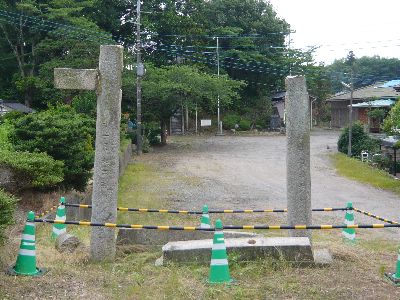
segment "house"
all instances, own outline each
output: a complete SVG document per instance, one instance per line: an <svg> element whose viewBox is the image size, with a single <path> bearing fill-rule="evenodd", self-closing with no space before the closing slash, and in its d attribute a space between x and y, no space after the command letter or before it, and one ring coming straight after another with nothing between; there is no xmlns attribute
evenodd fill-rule
<svg viewBox="0 0 400 300"><path fill-rule="evenodd" d="M0 99L0 116L12 111L17 111L25 113L31 113L36 111L32 109L24 105L24 104L12 102L4 102L4 101Z"/></svg>
<svg viewBox="0 0 400 300"><path fill-rule="evenodd" d="M274 130L277 129L281 128L284 123L284 119L285 97L286 93L285 91L281 91L276 93L272 96L272 110L270 124L270 128Z"/></svg>
<svg viewBox="0 0 400 300"><path fill-rule="evenodd" d="M272 110L270 124L270 128L274 130L281 128L285 123L285 103L286 91L279 91L273 95L271 99L272 103ZM313 96L309 95L310 102L311 118L311 126L312 128L313 110L313 102L314 104L316 98Z"/></svg>
<svg viewBox="0 0 400 300"><path fill-rule="evenodd" d="M369 132L374 133L379 133L380 131L381 123L388 113L393 105L397 102L392 99L381 99L354 104L353 103L352 108L358 112L358 120L362 123L369 126ZM380 110L379 115L377 116L370 113L377 112L378 108ZM385 113L382 116L380 113L381 112Z"/></svg>
<svg viewBox="0 0 400 300"><path fill-rule="evenodd" d="M353 104L352 117L353 121L359 120L361 122L365 124L370 124L372 120L368 120L368 111L373 108L381 108L386 110L390 110L390 106L394 103L393 101L400 97L400 91L397 86L400 86L400 80L393 80L386 82L379 82L369 86L364 87L354 90L353 95ZM345 92L336 95L326 100L331 105L331 126L339 128L347 126L349 119L349 109L351 93L349 92ZM372 128L379 128L379 124L372 124ZM372 122L376 122L373 119Z"/></svg>

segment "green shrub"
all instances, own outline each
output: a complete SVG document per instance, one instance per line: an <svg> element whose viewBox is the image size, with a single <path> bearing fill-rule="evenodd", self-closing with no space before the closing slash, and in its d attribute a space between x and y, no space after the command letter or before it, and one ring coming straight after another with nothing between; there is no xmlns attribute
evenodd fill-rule
<svg viewBox="0 0 400 300"><path fill-rule="evenodd" d="M25 113L17 111L11 111L7 113L0 117L0 124L8 123L12 123L11 124L16 120L26 115L25 114Z"/></svg>
<svg viewBox="0 0 400 300"><path fill-rule="evenodd" d="M7 226L13 224L13 215L15 210L17 199L14 197L8 194L1 189L0 190L0 244L3 242L4 238L4 232Z"/></svg>
<svg viewBox="0 0 400 300"><path fill-rule="evenodd" d="M369 117L374 118L380 120L382 120L385 116L385 110L383 109L372 109L374 110L370 110L367 114Z"/></svg>
<svg viewBox="0 0 400 300"><path fill-rule="evenodd" d="M391 109L388 115L384 120L382 128L386 134L391 135L395 134L399 134L398 130L400 129L400 98L398 98L396 103Z"/></svg>
<svg viewBox="0 0 400 300"><path fill-rule="evenodd" d="M352 127L352 140L351 138L352 146L351 148L352 156L360 156L362 151L365 150L372 152L376 152L379 148L378 141L372 139L364 132L362 124L358 122L355 122ZM343 153L347 154L348 143L349 135L349 127L345 127L342 133L339 138L338 143L338 150Z"/></svg>
<svg viewBox="0 0 400 300"><path fill-rule="evenodd" d="M5 123L5 124L0 125L0 150L10 150L12 149L12 145L9 139L9 136L12 130L12 125L8 124Z"/></svg>
<svg viewBox="0 0 400 300"><path fill-rule="evenodd" d="M87 116L82 114L78 114L73 108L66 106L58 106L38 113L30 114L18 119L14 124L14 130L11 137L15 150L21 151L38 152L45 152L56 160L64 162L64 179L61 185L66 188L73 188L81 191L85 189L87 182L91 176L91 171L93 167L94 155L94 150L93 145L95 130L95 121Z"/></svg>
<svg viewBox="0 0 400 300"><path fill-rule="evenodd" d="M72 99L72 106L75 110L76 112L88 115L95 117L96 116L97 100L96 95L92 92L83 92L76 96Z"/></svg>
<svg viewBox="0 0 400 300"><path fill-rule="evenodd" d="M137 130L135 129L128 129L127 134L126 132L127 137L131 139L132 143L136 145L137 141Z"/></svg>
<svg viewBox="0 0 400 300"><path fill-rule="evenodd" d="M29 187L40 188L49 188L54 186L63 181L63 162L55 160L50 156L45 153L15 152L17 151L2 150L0 153L0 165L8 167L18 176L28 181Z"/></svg>
<svg viewBox="0 0 400 300"><path fill-rule="evenodd" d="M142 140L142 152L145 153L149 153L150 151L150 143L147 137L145 135Z"/></svg>
<svg viewBox="0 0 400 300"><path fill-rule="evenodd" d="M386 156L384 156L380 154L378 155L374 155L372 159L372 165L380 169L384 170L389 168L390 166L390 159Z"/></svg>
<svg viewBox="0 0 400 300"><path fill-rule="evenodd" d="M244 131L250 130L252 122L250 120L246 119L241 119L239 123L239 130L243 130Z"/></svg>
<svg viewBox="0 0 400 300"><path fill-rule="evenodd" d="M223 121L223 128L227 130L231 129L235 129L235 125L240 123L241 118L239 115L235 114L228 114L224 116Z"/></svg>
<svg viewBox="0 0 400 300"><path fill-rule="evenodd" d="M161 130L160 126L158 122L150 122L145 124L145 134L149 143L149 145L156 145L160 144L161 140L160 139L161 134Z"/></svg>

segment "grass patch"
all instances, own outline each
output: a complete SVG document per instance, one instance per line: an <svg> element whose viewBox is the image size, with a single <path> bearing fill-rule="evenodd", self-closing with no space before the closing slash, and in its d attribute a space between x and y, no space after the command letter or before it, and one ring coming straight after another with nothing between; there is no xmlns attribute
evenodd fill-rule
<svg viewBox="0 0 400 300"><path fill-rule="evenodd" d="M152 166L143 162L129 165L125 171L119 182L119 189L118 206L124 207L137 208L170 209L166 200L167 196L173 196L172 193L166 195L165 190L168 190L168 186L175 180L172 173L170 174L157 170ZM196 217L183 215L131 212L118 212L118 223L142 224L149 225L199 225Z"/></svg>
<svg viewBox="0 0 400 300"><path fill-rule="evenodd" d="M388 173L370 166L366 163L364 163L356 159L347 157L347 156L341 153L337 153L331 156L335 167L339 175L346 177L350 179L355 180L362 183L368 184L381 189L391 191L399 195L400 195L400 182L389 175Z"/></svg>
<svg viewBox="0 0 400 300"><path fill-rule="evenodd" d="M12 277L0 272L0 299L28 299L49 298L49 295L57 295L57 299L301 299L400 299L400 290L386 282L383 278L384 271L394 271L397 256L396 242L383 240L361 240L354 246L343 244L340 231L317 231L313 234L315 243L319 247L329 248L333 253L335 260L331 266L325 268L297 267L282 259L269 258L250 262L241 261L238 256L233 253L229 255L231 275L237 282L230 286L207 284L209 265L181 265L171 264L161 267L155 267L154 262L161 254L161 249L152 247L132 247L132 252L118 247L116 260L112 262L95 263L90 261L88 251L91 227L68 226L68 231L81 239L84 245L73 254L61 254L56 251L50 237L52 228L50 224L37 224L37 252L38 266L50 269L49 273L40 278L24 277ZM183 182L189 186L197 184L197 179L193 178L185 180L166 170L160 170L150 163L144 161L129 165L124 174L120 179L119 192L119 206L155 208L171 208L169 186L176 181ZM118 223L146 223L151 225L172 224L199 224L199 218L194 216L119 212ZM18 238L11 238L6 248L0 249L0 257L9 256L8 262L15 262L19 242ZM280 236L286 235L288 231L262 231L265 235ZM256 215L252 221L264 223L273 216ZM244 220L231 215L225 218L234 224ZM246 215L247 224L251 215Z"/></svg>

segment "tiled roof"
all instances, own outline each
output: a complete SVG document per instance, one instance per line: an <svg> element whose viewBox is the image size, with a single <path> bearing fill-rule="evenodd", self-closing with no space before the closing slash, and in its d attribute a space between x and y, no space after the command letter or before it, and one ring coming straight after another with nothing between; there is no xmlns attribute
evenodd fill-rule
<svg viewBox="0 0 400 300"><path fill-rule="evenodd" d="M400 79L396 79L398 80L392 80L387 82L380 86L379 87L385 88L390 87L394 87L400 85Z"/></svg>
<svg viewBox="0 0 400 300"><path fill-rule="evenodd" d="M12 109L13 110L19 111L25 113L31 113L36 111L28 107L23 104L19 103L2 103L2 105Z"/></svg>
<svg viewBox="0 0 400 300"><path fill-rule="evenodd" d="M354 90L353 95L353 99L360 100L365 100L373 98L395 98L400 97L400 92L396 92L392 86L388 87L388 83L393 82L398 80L386 82L380 82L373 85L368 86ZM347 92L335 96L325 100L329 102L338 101L346 101L350 99L351 93Z"/></svg>
<svg viewBox="0 0 400 300"><path fill-rule="evenodd" d="M370 108L389 107L395 104L396 102L396 101L389 99L379 99L381 100L377 100L365 102L354 104L351 106L354 107Z"/></svg>

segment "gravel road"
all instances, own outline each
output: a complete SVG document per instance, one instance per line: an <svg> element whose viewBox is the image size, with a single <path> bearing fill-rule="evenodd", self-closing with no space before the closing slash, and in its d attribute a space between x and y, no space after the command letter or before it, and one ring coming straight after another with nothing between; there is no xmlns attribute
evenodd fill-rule
<svg viewBox="0 0 400 300"><path fill-rule="evenodd" d="M244 209L286 208L286 137L282 135L260 135L258 136L198 136L171 137L168 146L156 149L153 153L148 156L149 161L155 161L168 171L189 178L197 178L196 183L188 185L178 180L173 188L180 200L172 204L176 207L188 209L199 209L206 202L210 208ZM398 221L400 212L400 197L390 192L383 191L345 178L337 175L331 163L329 154L337 152L338 131L324 130L313 130L311 139L312 208L331 207L344 207L347 201L352 201L354 206L390 219ZM313 223L343 222L343 213L313 213ZM357 223L379 223L379 221L357 214ZM396 229L384 229L384 236L399 237Z"/></svg>

